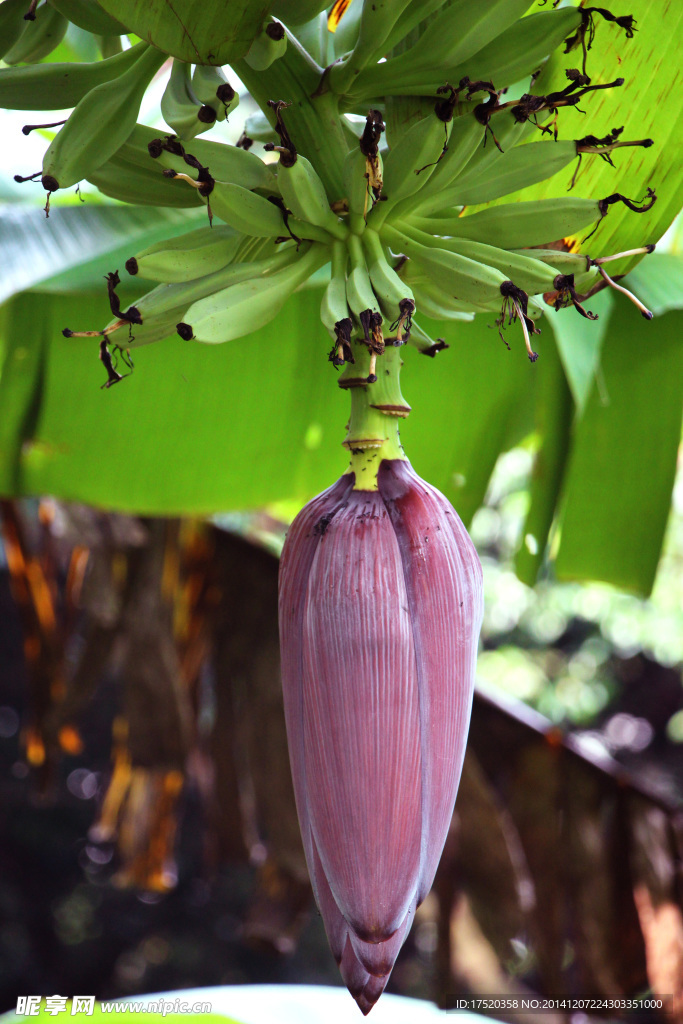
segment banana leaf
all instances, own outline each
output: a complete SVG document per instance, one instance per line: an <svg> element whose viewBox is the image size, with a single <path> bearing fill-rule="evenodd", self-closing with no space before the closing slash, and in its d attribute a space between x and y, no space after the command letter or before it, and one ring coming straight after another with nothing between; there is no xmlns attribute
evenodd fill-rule
<svg viewBox="0 0 683 1024"><path fill-rule="evenodd" d="M255 507L281 500L299 505L340 476L348 462L341 444L348 412L346 395L336 387L335 372L326 358L330 343L318 320L321 289L312 287L292 295L276 324L237 342L212 347L174 337L135 351L135 372L111 389L101 390L105 377L98 355L98 339L64 339L60 331L74 321L98 323L109 314L103 285L100 291L65 295L56 291L18 295L4 307L1 325L0 401L3 411L0 439L0 492L18 494L51 493L101 506L155 514L203 513ZM469 331L446 331L452 349L431 360L412 349L406 353L405 391L415 393L422 412L406 422L402 436L417 470L451 495L467 519L479 507L498 454L510 444L511 424L523 417L516 434L527 432L532 418L534 378L520 350L510 353L483 319Z"/></svg>

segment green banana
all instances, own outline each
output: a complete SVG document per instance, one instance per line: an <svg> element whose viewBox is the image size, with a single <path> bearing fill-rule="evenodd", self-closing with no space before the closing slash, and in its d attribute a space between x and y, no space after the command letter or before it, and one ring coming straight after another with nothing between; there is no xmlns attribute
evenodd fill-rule
<svg viewBox="0 0 683 1024"><path fill-rule="evenodd" d="M266 117L260 110L246 118L244 125L244 134L254 142L278 144L278 137L271 124Z"/></svg>
<svg viewBox="0 0 683 1024"><path fill-rule="evenodd" d="M401 266L398 272L400 279L411 288L418 311L434 319L459 320L464 313L471 314L500 308L501 298L498 294L490 301L475 302L471 301L462 301L446 290L437 286L427 270L408 258Z"/></svg>
<svg viewBox="0 0 683 1024"><path fill-rule="evenodd" d="M398 275L390 265L379 237L374 231L368 229L363 236L363 241L366 251L368 270L369 276L373 291L378 301L382 314L391 322L395 321L399 314L399 305L404 298L414 299L411 289Z"/></svg>
<svg viewBox="0 0 683 1024"><path fill-rule="evenodd" d="M216 181L214 187L209 196L209 202L213 213L230 226L245 234L260 237L279 237L287 234L283 210L277 205L249 190L233 183Z"/></svg>
<svg viewBox="0 0 683 1024"><path fill-rule="evenodd" d="M479 179L475 176L454 184L452 188L444 191L442 198L445 205L476 205L492 201L549 178L572 162L577 156L576 141L549 141L525 144L508 150L493 164L489 173L483 173Z"/></svg>
<svg viewBox="0 0 683 1024"><path fill-rule="evenodd" d="M480 144L457 180L461 181L478 180L480 176L490 174L495 166L507 153L535 132L534 125L527 121L518 121L509 110L503 109L493 114L488 123L491 131L482 135Z"/></svg>
<svg viewBox="0 0 683 1024"><path fill-rule="evenodd" d="M494 240L500 248L511 249L540 245L568 236L598 221L602 215L598 201L571 197L561 197L549 199L506 204L489 208L467 216L433 219L417 216L413 220L415 225L430 234L438 233L485 242Z"/></svg>
<svg viewBox="0 0 683 1024"><path fill-rule="evenodd" d="M9 52L21 36L26 26L25 14L27 9L26 0L3 0L0 4L0 60L4 57L5 53Z"/></svg>
<svg viewBox="0 0 683 1024"><path fill-rule="evenodd" d="M346 298L346 271L348 256L346 246L336 241L332 246L331 277L325 289L321 302L320 314L322 322L332 338L336 339L335 324L349 317L349 311Z"/></svg>
<svg viewBox="0 0 683 1024"><path fill-rule="evenodd" d="M378 59L383 56L390 56L392 50L396 47L421 24L443 7L443 0L412 0L411 4L394 20L388 36L385 40L382 48L374 53L373 57Z"/></svg>
<svg viewBox="0 0 683 1024"><path fill-rule="evenodd" d="M352 230L359 234L363 231L367 214L372 209L375 198L371 185L369 161L357 145L350 150L345 159L343 170L343 182L344 194L348 202L349 222ZM380 176L382 172L383 161L381 154L378 154L377 160Z"/></svg>
<svg viewBox="0 0 683 1024"><path fill-rule="evenodd" d="M234 262L213 273L185 283L162 284L136 301L135 306L139 310L144 324L151 318L155 318L182 307L186 310L195 302L219 293L229 287L251 280L278 274L287 269L297 259L295 247L290 247L261 261Z"/></svg>
<svg viewBox="0 0 683 1024"><path fill-rule="evenodd" d="M139 43L133 47L106 60L80 63L46 63L0 69L0 106L11 109L32 110L56 110L74 107L90 91L100 85L117 78L134 65L147 48L147 44ZM0 12L8 4L15 0L4 0L0 5ZM25 9L24 0L21 0L22 8Z"/></svg>
<svg viewBox="0 0 683 1024"><path fill-rule="evenodd" d="M375 0L371 3L363 3L356 15L358 25L353 27L356 36L352 50L343 62L333 65L329 72L329 85L332 90L339 93L346 92L353 81L362 69L368 65L375 63L377 56L387 51L386 42L396 21L410 4L412 0ZM346 16L340 25L345 26Z"/></svg>
<svg viewBox="0 0 683 1024"><path fill-rule="evenodd" d="M440 291L426 280L420 282L413 282L412 288L417 310L434 321L460 322L464 316L472 316L478 312L487 312L496 307L490 304L463 303ZM499 295L497 302L499 307L502 300Z"/></svg>
<svg viewBox="0 0 683 1024"><path fill-rule="evenodd" d="M483 305L500 298L500 286L507 278L500 271L442 248L432 248L421 245L392 227L384 229L387 239L392 246L396 244L414 262L421 271L430 277L436 287L444 292L444 299L453 298L460 302Z"/></svg>
<svg viewBox="0 0 683 1024"><path fill-rule="evenodd" d="M96 37L101 57L104 59L117 55L123 52L122 37L118 35L104 35Z"/></svg>
<svg viewBox="0 0 683 1024"><path fill-rule="evenodd" d="M369 184L367 175L366 158L356 145L346 156L343 171L343 179L344 193L348 203L349 213L364 222L366 211L372 206L369 196Z"/></svg>
<svg viewBox="0 0 683 1024"><path fill-rule="evenodd" d="M597 279L598 273L596 269L590 265L590 259L587 255L576 252L565 252L561 250L550 250L531 248L527 249L511 250L512 254L532 257L536 261L542 262L552 269L553 273L565 275L574 275L575 285L579 291L586 291L590 287L590 283Z"/></svg>
<svg viewBox="0 0 683 1024"><path fill-rule="evenodd" d="M453 182L465 169L484 141L484 127L471 112L454 118L446 152L442 156L427 179L420 186L420 200L428 195L439 194Z"/></svg>
<svg viewBox="0 0 683 1024"><path fill-rule="evenodd" d="M423 215L442 210L449 206L465 205L454 200L460 189L476 187L495 177L501 162L534 128L530 123L516 121L509 111L505 110L491 118L490 127L495 139L480 124L479 144L471 148L476 134L471 128L466 134L466 141L470 143L468 149L470 155L463 161L458 159L456 151L450 147L440 163L445 163L444 172L438 165L432 179L427 180L424 189L416 197L412 208ZM393 211L391 216L401 215L407 207L401 206L399 211ZM449 154L454 154L449 162Z"/></svg>
<svg viewBox="0 0 683 1024"><path fill-rule="evenodd" d="M461 62L450 65L434 64L426 59L422 67L411 66L407 69L404 62L393 68L391 60L368 68L359 74L347 98L348 105L352 107L378 96L397 95L434 95L445 80L457 82L467 75L472 81L481 80L491 81L497 90L513 84L537 70L550 53L580 26L582 17L579 8L567 7L534 14L518 20L476 53Z"/></svg>
<svg viewBox="0 0 683 1024"><path fill-rule="evenodd" d="M545 59L572 33L581 25L582 17L580 9L571 6L533 14L519 20L477 53L472 60L459 65L474 80L486 79L492 81L497 89L501 89L523 79L527 75L537 70Z"/></svg>
<svg viewBox="0 0 683 1024"><path fill-rule="evenodd" d="M127 34L128 30L123 24L105 12L95 0L48 0L52 7L59 11L67 20L82 29L95 35L104 36L118 36Z"/></svg>
<svg viewBox="0 0 683 1024"><path fill-rule="evenodd" d="M347 276L346 283L346 295L348 305L356 321L360 321L360 314L369 309L375 311L379 310L379 302L373 290L360 240L355 236L350 236L348 244L351 263L351 269Z"/></svg>
<svg viewBox="0 0 683 1024"><path fill-rule="evenodd" d="M86 95L78 104L63 127L51 143L43 159L42 180L44 188L50 192L76 184L111 157L127 139L135 125L141 101L148 84L165 59L165 55L153 47L146 47L134 65L115 80L100 85Z"/></svg>
<svg viewBox="0 0 683 1024"><path fill-rule="evenodd" d="M373 291L368 272L366 267L353 266L346 280L346 296L348 306L356 320L358 321L362 312L369 309L375 311L379 310L379 303Z"/></svg>
<svg viewBox="0 0 683 1024"><path fill-rule="evenodd" d="M437 343L419 326L413 317L409 338L407 340L423 354L430 354L435 355L438 351L450 347L443 343L437 347Z"/></svg>
<svg viewBox="0 0 683 1024"><path fill-rule="evenodd" d="M238 92L232 87L221 68L208 65L197 65L193 71L191 87L200 103L213 109L218 121L226 120L229 114L237 108L240 100Z"/></svg>
<svg viewBox="0 0 683 1024"><path fill-rule="evenodd" d="M416 264L410 259L400 267L400 276L412 289L418 312L436 320L458 321L463 313L471 314L499 309L502 301L500 295L496 295L493 299L479 302L461 300L446 290L437 286L424 268Z"/></svg>
<svg viewBox="0 0 683 1024"><path fill-rule="evenodd" d="M552 249L526 248L510 250L512 253L531 256L535 259L542 261L559 273L577 275L590 272L591 268L590 257L585 254Z"/></svg>
<svg viewBox="0 0 683 1024"><path fill-rule="evenodd" d="M277 180L283 200L294 216L300 220L321 228L339 240L344 240L348 234L348 229L331 210L324 185L310 162L303 156L295 154L294 158L290 156L284 163L282 155L279 162Z"/></svg>
<svg viewBox="0 0 683 1024"><path fill-rule="evenodd" d="M435 238L408 225L405 230L407 234L422 245L436 247L452 252L498 270L519 287L529 294L537 294L552 289L556 273L553 269L540 260L533 258L533 252L515 253L484 243L461 238Z"/></svg>
<svg viewBox="0 0 683 1024"><path fill-rule="evenodd" d="M207 343L219 343L232 340L261 328L275 318L287 299L297 287L306 281L327 260L327 252L324 247L313 244L299 255L291 265L278 273L262 278L255 277L215 293L194 303L185 314L187 324L191 329L196 340Z"/></svg>
<svg viewBox="0 0 683 1024"><path fill-rule="evenodd" d="M241 240L240 236L227 226L217 226L213 228L206 227L156 243L125 262L128 273L164 283L173 283L194 280L220 270L233 260Z"/></svg>
<svg viewBox="0 0 683 1024"><path fill-rule="evenodd" d="M467 0L456 0L448 5L423 3L406 4L405 0L377 0L364 4L357 42L351 55L340 65L333 66L330 72L330 87L339 94L365 87L366 95L382 95L383 89L366 90L369 82L393 82L403 76L407 84L420 83L426 74L431 75L438 69L447 69L467 61L523 15L528 7L524 0L481 0L474 6ZM410 49L410 61L402 54L388 57L378 77L378 58L389 51L408 35L422 21L426 26ZM437 7L444 7L432 20L424 21ZM455 81L459 80L450 74L443 77ZM394 90L383 94L395 96Z"/></svg>
<svg viewBox="0 0 683 1024"><path fill-rule="evenodd" d="M284 230L283 237L288 236L292 237L295 241L316 241L328 246L332 244L335 239L326 230L292 216L287 216L286 223L283 219L283 226Z"/></svg>
<svg viewBox="0 0 683 1024"><path fill-rule="evenodd" d="M449 348L449 347L441 337L435 341L419 326L413 317L410 334L408 338L409 343L415 347L422 354L432 357L436 356L439 352ZM471 321L474 317L474 313L461 313L456 315L458 320L466 322Z"/></svg>
<svg viewBox="0 0 683 1024"><path fill-rule="evenodd" d="M222 181L228 181L248 189L259 189L277 193L277 184L272 169L257 156L238 147L207 140L193 139L185 149L210 171L213 177ZM163 167L193 176L197 172L183 160L182 155L174 154L157 143L161 142L158 131L137 123L127 141L127 146L135 150L141 163L152 165L153 158Z"/></svg>
<svg viewBox="0 0 683 1024"><path fill-rule="evenodd" d="M63 127L54 138L44 156L42 174L43 187L50 192L76 184L112 156L128 138L135 124L141 101L148 84L165 59L165 55L152 47L147 47L132 67L117 79L100 85L86 95L78 104Z"/></svg>
<svg viewBox="0 0 683 1024"><path fill-rule="evenodd" d="M401 201L412 196L422 188L436 168L450 137L452 121L445 122L434 113L414 124L389 151L383 162L383 201L374 208L372 222L381 224L391 209Z"/></svg>
<svg viewBox="0 0 683 1024"><path fill-rule="evenodd" d="M193 91L190 74L191 65L175 59L172 64L170 77L161 100L161 113L166 123L181 140L188 140L211 127L216 119L216 110L211 106L203 105Z"/></svg>
<svg viewBox="0 0 683 1024"><path fill-rule="evenodd" d="M17 40L5 53L3 59L5 63L11 66L21 63L31 63L40 61L51 53L59 44L66 33L69 22L60 12L47 3L43 3L36 10L34 20L24 20L24 28Z"/></svg>
<svg viewBox="0 0 683 1024"><path fill-rule="evenodd" d="M97 187L102 193L117 200L137 205L144 205L186 208L199 206L203 203L196 189L188 189L183 181L166 178L154 165L150 159L142 166L138 159L139 154L126 143L118 151L103 164L88 173L87 180Z"/></svg>
<svg viewBox="0 0 683 1024"><path fill-rule="evenodd" d="M142 324L130 325L124 323L107 335L108 344L118 345L122 349L139 348L172 337L176 332L178 322L181 321L188 307L188 303L182 303L154 316L147 316Z"/></svg>
<svg viewBox="0 0 683 1024"><path fill-rule="evenodd" d="M254 39L249 50L244 58L249 67L256 71L263 71L270 67L275 61L283 56L287 48L287 36L283 24L273 17L268 24L264 26L261 31Z"/></svg>

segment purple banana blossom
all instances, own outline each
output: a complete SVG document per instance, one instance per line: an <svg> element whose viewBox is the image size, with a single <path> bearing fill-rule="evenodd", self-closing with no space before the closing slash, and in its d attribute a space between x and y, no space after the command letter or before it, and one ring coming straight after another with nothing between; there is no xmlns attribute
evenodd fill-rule
<svg viewBox="0 0 683 1024"><path fill-rule="evenodd" d="M355 476L351 472L304 507L289 531L282 558L280 577L280 624L284 699L291 765L303 841L314 892L341 975L364 1014L380 997L419 905L431 887L450 824L463 761L471 709L477 645L483 611L481 567L471 539L448 500L415 474L407 460L383 460L375 491L354 490Z"/></svg>

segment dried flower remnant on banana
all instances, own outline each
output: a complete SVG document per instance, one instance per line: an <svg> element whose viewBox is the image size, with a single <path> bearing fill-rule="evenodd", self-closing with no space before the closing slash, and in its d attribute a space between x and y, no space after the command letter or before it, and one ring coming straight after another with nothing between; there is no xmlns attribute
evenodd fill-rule
<svg viewBox="0 0 683 1024"><path fill-rule="evenodd" d="M528 313L528 304L529 296L510 281L506 281L500 287L500 292L503 298L500 316L496 321L496 325L499 329L499 334L509 350L509 346L503 334L506 324L506 318L509 325L518 320L522 328L524 339L529 361L533 363L538 359L538 353L533 350L530 341L530 335L541 333Z"/></svg>

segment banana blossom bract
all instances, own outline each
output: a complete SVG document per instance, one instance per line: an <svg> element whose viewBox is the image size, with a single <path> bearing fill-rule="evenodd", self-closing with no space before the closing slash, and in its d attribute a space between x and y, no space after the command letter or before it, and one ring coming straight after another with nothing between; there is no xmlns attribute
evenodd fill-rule
<svg viewBox="0 0 683 1024"><path fill-rule="evenodd" d="M344 981L365 1014L381 995L417 907L429 891L448 832L460 776L470 718L477 645L483 611L481 566L472 542L451 504L434 488L419 478L404 459L383 460L374 492L354 489L355 474L349 473L303 508L289 531L282 558L280 580L280 620L283 687L291 764L302 836L315 896Z"/></svg>

